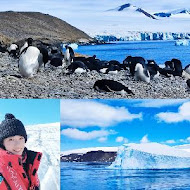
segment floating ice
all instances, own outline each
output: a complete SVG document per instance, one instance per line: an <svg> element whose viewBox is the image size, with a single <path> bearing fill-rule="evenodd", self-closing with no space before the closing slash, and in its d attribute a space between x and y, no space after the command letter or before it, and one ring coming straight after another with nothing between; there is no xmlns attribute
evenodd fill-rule
<svg viewBox="0 0 190 190"><path fill-rule="evenodd" d="M176 46L188 46L189 45L189 41L187 40L177 40L175 43Z"/></svg>
<svg viewBox="0 0 190 190"><path fill-rule="evenodd" d="M186 151L178 149L178 148L168 146L157 143L144 143L140 144L125 144L118 149L116 160L109 167L109 168L114 169L165 169L184 168L190 168L190 153Z"/></svg>
<svg viewBox="0 0 190 190"><path fill-rule="evenodd" d="M72 44L61 44L61 49L64 50L65 50L65 46L67 45L73 49L74 50L78 49L78 44L74 43L70 43Z"/></svg>

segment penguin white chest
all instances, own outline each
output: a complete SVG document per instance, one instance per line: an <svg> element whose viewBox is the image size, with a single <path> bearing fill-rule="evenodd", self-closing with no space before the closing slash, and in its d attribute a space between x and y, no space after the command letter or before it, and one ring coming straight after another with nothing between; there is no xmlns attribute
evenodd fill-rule
<svg viewBox="0 0 190 190"><path fill-rule="evenodd" d="M23 52L20 57L19 60L19 69L22 76L27 77L33 77L34 74L36 74L39 68L43 62L42 55L39 50L38 48L31 46L27 48L26 52Z"/></svg>
<svg viewBox="0 0 190 190"><path fill-rule="evenodd" d="M66 49L65 56L65 60L68 61L70 60L70 56L69 49Z"/></svg>
<svg viewBox="0 0 190 190"><path fill-rule="evenodd" d="M136 80L140 80L148 83L150 82L150 74L148 70L144 71L144 70L143 66L139 63L137 63L135 69L135 78ZM147 75L144 73L147 72Z"/></svg>

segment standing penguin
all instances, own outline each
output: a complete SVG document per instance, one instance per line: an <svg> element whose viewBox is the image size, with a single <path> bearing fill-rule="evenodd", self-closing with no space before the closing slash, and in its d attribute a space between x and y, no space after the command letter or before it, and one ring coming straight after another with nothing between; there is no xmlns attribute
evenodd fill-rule
<svg viewBox="0 0 190 190"><path fill-rule="evenodd" d="M183 72L182 65L182 64L180 60L176 59L172 59L171 61L174 66L174 74L172 75L177 76L182 76L182 70Z"/></svg>
<svg viewBox="0 0 190 190"><path fill-rule="evenodd" d="M34 74L36 74L43 62L43 56L41 52L40 54L40 50L36 47L32 46L32 40L30 37L27 41L28 47L27 46L22 50L19 58L19 62L18 64L20 73L23 77L27 77L30 78L34 76Z"/></svg>
<svg viewBox="0 0 190 190"><path fill-rule="evenodd" d="M136 80L140 80L148 83L150 82L150 74L148 70L145 66L145 65L140 64L142 63L137 63L135 67L135 74L134 75Z"/></svg>
<svg viewBox="0 0 190 190"><path fill-rule="evenodd" d="M72 48L70 46L66 45L65 47L66 49L64 57L64 62L65 60L66 67L70 65L73 61L74 57L74 52Z"/></svg>

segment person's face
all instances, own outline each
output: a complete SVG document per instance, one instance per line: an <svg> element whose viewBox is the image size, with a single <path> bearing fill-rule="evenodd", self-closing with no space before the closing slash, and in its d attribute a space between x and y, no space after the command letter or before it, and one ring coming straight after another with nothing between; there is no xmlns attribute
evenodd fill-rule
<svg viewBox="0 0 190 190"><path fill-rule="evenodd" d="M17 135L15 136L9 137L4 139L3 144L6 150L16 155L22 155L23 151L25 147L25 138L22 136Z"/></svg>

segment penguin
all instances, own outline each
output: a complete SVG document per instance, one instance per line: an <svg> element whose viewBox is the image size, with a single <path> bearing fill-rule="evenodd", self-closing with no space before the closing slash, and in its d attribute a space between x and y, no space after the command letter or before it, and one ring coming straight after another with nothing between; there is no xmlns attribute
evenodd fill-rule
<svg viewBox="0 0 190 190"><path fill-rule="evenodd" d="M135 73L135 67L137 63L145 64L145 59L142 57L135 57L130 56L126 57L127 58L123 61L123 65L126 67L129 67L130 72L133 77Z"/></svg>
<svg viewBox="0 0 190 190"><path fill-rule="evenodd" d="M67 68L69 72L67 73L69 74L76 73L80 74L86 72L87 72L88 67L81 61L75 61L71 63Z"/></svg>
<svg viewBox="0 0 190 190"><path fill-rule="evenodd" d="M174 66L174 71L173 75L176 76L182 76L182 70L183 72L182 65L182 64L180 60L176 59L172 59L171 61Z"/></svg>
<svg viewBox="0 0 190 190"><path fill-rule="evenodd" d="M184 69L184 71L190 75L190 64L188 64Z"/></svg>
<svg viewBox="0 0 190 190"><path fill-rule="evenodd" d="M39 45L38 50L39 48L41 55L42 53L44 66L45 68L45 64L49 61L49 56L47 48L45 46Z"/></svg>
<svg viewBox="0 0 190 190"><path fill-rule="evenodd" d="M66 49L64 57L65 62L66 66L68 66L73 62L74 56L74 52L72 48L70 46L66 45L65 47Z"/></svg>
<svg viewBox="0 0 190 190"><path fill-rule="evenodd" d="M186 79L190 79L190 75L187 71L186 73L186 70L183 70L182 75L182 77Z"/></svg>
<svg viewBox="0 0 190 190"><path fill-rule="evenodd" d="M153 79L158 78L160 73L159 72L159 67L154 60L147 60L148 62L146 66L150 74L150 78Z"/></svg>
<svg viewBox="0 0 190 190"><path fill-rule="evenodd" d="M190 90L190 80L189 78L186 82L187 86L187 89Z"/></svg>
<svg viewBox="0 0 190 190"><path fill-rule="evenodd" d="M174 63L170 61L165 61L164 65L165 63L165 68L172 70L174 70Z"/></svg>
<svg viewBox="0 0 190 190"><path fill-rule="evenodd" d="M118 74L118 72L122 69L118 66L120 65L114 64L109 62L109 65L105 73L106 74L114 74L114 75Z"/></svg>
<svg viewBox="0 0 190 190"><path fill-rule="evenodd" d="M134 94L129 88L118 82L113 80L103 79L101 80L97 80L94 84L93 88L96 90L101 91L111 92L115 92L122 95L129 94L135 95Z"/></svg>
<svg viewBox="0 0 190 190"><path fill-rule="evenodd" d="M20 56L22 53L27 47L32 46L33 40L32 38L28 38L25 42L24 44L20 49Z"/></svg>
<svg viewBox="0 0 190 190"><path fill-rule="evenodd" d="M23 77L27 77L30 78L34 76L36 74L40 67L43 63L43 56L41 52L40 54L40 50L36 47L32 46L32 42L31 38L27 40L28 44L27 42L28 47L25 47L22 51L19 58L19 62L18 65L20 73Z"/></svg>
<svg viewBox="0 0 190 190"><path fill-rule="evenodd" d="M13 43L13 45L12 43L8 49L9 55L15 58L17 58L18 52L18 45Z"/></svg>
<svg viewBox="0 0 190 190"><path fill-rule="evenodd" d="M7 46L2 44L1 43L0 41L0 52L3 53L7 52L8 50L7 51Z"/></svg>
<svg viewBox="0 0 190 190"><path fill-rule="evenodd" d="M56 54L50 57L50 61L49 64L55 67L58 67L63 65L63 56L59 54Z"/></svg>
<svg viewBox="0 0 190 190"><path fill-rule="evenodd" d="M105 74L109 66L109 62L104 60L100 60L102 61L97 61L95 65L97 71Z"/></svg>
<svg viewBox="0 0 190 190"><path fill-rule="evenodd" d="M142 63L137 63L135 67L135 75L134 73L135 80L140 80L145 82L150 83L150 74L148 70L145 66L146 65L140 64Z"/></svg>

